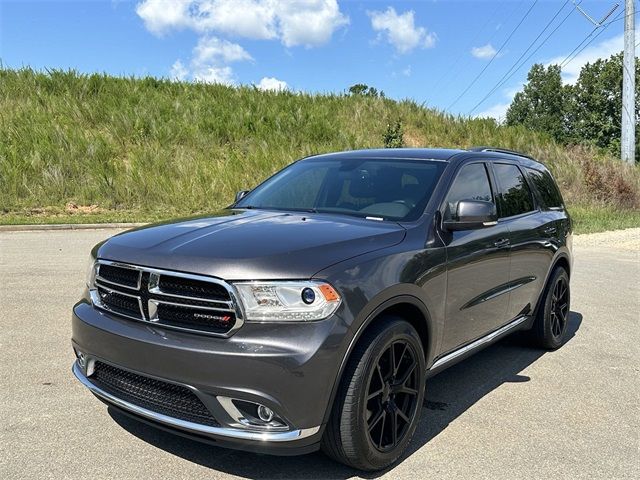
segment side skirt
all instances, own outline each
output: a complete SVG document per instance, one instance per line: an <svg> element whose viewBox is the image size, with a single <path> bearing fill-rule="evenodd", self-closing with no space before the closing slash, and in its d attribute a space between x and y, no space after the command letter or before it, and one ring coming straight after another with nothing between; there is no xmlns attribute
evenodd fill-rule
<svg viewBox="0 0 640 480"><path fill-rule="evenodd" d="M427 378L434 375L482 349L516 330L525 327L528 320L531 321L532 317L526 315L522 315L500 328L438 359L434 363L427 371Z"/></svg>

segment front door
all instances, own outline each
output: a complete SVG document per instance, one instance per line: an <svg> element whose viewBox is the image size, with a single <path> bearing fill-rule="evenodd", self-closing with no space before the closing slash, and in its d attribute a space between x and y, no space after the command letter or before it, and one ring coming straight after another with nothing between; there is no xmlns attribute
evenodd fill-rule
<svg viewBox="0 0 640 480"><path fill-rule="evenodd" d="M507 321L509 269L509 231L505 225L498 223L493 226L470 230L443 233L447 252L447 293L445 325L441 353L446 353L487 334ZM461 200L474 200L495 201L489 180L486 165L482 162L463 165L458 173L446 197L445 219L456 211L457 203Z"/></svg>

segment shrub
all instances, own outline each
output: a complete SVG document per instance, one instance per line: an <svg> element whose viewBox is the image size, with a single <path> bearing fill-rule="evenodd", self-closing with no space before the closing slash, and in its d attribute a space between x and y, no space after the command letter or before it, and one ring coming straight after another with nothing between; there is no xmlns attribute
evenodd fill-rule
<svg viewBox="0 0 640 480"><path fill-rule="evenodd" d="M383 135L383 143L386 148L399 148L404 146L402 121L398 119L393 123L388 123L385 131Z"/></svg>

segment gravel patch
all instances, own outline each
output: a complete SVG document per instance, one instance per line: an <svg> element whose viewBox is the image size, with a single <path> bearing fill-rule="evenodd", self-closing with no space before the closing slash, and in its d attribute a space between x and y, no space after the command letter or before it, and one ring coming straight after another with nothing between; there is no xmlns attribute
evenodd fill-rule
<svg viewBox="0 0 640 480"><path fill-rule="evenodd" d="M588 248L598 248L603 247L623 250L640 251L640 228L632 228L622 230L602 232L590 234L574 235L573 245L577 247Z"/></svg>

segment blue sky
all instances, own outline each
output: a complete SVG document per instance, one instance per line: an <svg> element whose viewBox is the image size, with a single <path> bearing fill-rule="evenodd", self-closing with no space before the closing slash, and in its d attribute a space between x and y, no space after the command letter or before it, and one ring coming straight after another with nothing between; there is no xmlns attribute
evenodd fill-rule
<svg viewBox="0 0 640 480"><path fill-rule="evenodd" d="M562 70L566 81L572 82L583 64L622 50L623 3L608 20L618 20L588 36L594 27L571 3L563 0L441 1L273 0L18 1L0 0L0 59L5 67L72 68L84 72L105 72L116 75L153 76L235 84L255 84L263 88L286 88L314 92L342 92L354 83L365 83L384 91L388 97L413 99L429 106L459 114L502 116L513 94L520 88L532 63L562 62L583 39L594 40ZM519 70L482 103L476 106L495 86L557 12L558 16L523 59L527 57L556 26L561 25ZM617 0L577 0L584 11L599 20ZM483 69L484 73L468 88Z"/></svg>

